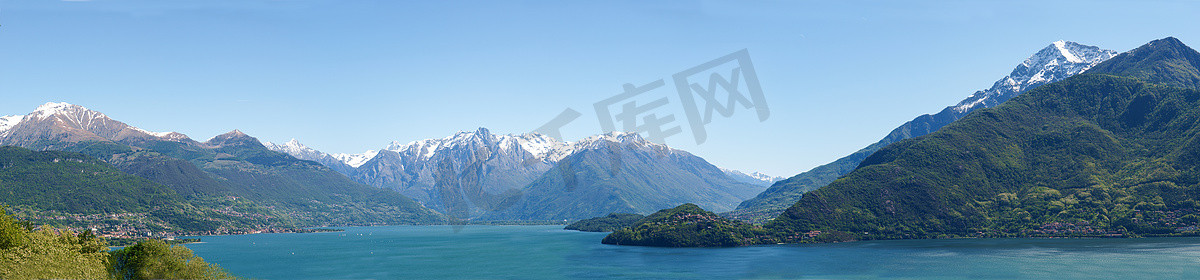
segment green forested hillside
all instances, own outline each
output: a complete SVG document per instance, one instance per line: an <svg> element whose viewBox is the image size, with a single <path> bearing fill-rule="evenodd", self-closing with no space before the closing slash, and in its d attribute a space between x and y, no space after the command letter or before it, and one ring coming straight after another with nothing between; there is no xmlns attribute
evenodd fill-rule
<svg viewBox="0 0 1200 280"><path fill-rule="evenodd" d="M947 107L936 113L919 116L894 129L882 139L849 155L778 182L754 198L742 202L736 210L721 215L757 223L765 222L776 217L798 201L803 193L823 187L856 169L864 159L884 147L905 139L927 135L967 115L973 110L997 106L1010 99L1038 86L1058 81L1079 73L1117 54L1116 52L1070 42L1063 41L1050 44L1015 67L1010 74L1000 79L989 88L974 93L956 105Z"/></svg>
<svg viewBox="0 0 1200 280"><path fill-rule="evenodd" d="M823 188L808 193L767 227L782 232L832 231L850 233L857 238L922 238L944 236L1068 236L1186 234L1195 228L1200 203L1200 93L1194 89L1200 55L1173 38L1158 40L1109 60L1083 74L1034 89L995 108L978 111L929 135L899 142L870 155L855 171Z"/></svg>
<svg viewBox="0 0 1200 280"><path fill-rule="evenodd" d="M123 171L168 187L193 204L201 207L222 208L233 215L263 220L263 225L283 227L306 226L435 223L442 221L440 215L422 206L413 200L393 191L374 188L356 183L346 177L315 162L299 160L285 154L268 150L257 139L236 131L215 137L208 144L191 141L172 141L138 138L120 141L84 141L52 145L67 151L75 151L103 159Z"/></svg>
<svg viewBox="0 0 1200 280"><path fill-rule="evenodd" d="M266 223L265 219L238 215L217 211L218 207L228 207L188 201L169 188L142 178L127 174L104 162L82 154L57 151L33 151L23 148L7 146L0 148L0 195L0 205L9 205L25 218L38 223L65 226L120 227L125 231L156 231L207 232L223 227L253 227Z"/></svg>
<svg viewBox="0 0 1200 280"><path fill-rule="evenodd" d="M133 212L149 212L153 206L168 206L180 204L181 200L174 191L139 177L127 174L102 161L77 153L50 151L38 152L22 148L8 146L0 148L0 195L0 204L17 205L26 205L49 210L85 214Z"/></svg>
<svg viewBox="0 0 1200 280"><path fill-rule="evenodd" d="M772 186L753 198L741 202L735 210L722 214L736 219L758 223L762 223L774 218L796 202L804 193L824 186L856 168L861 161L879 149L898 140L886 138L878 142L849 155L824 165L818 166L810 170L786 179L775 182Z"/></svg>
<svg viewBox="0 0 1200 280"><path fill-rule="evenodd" d="M567 230L572 230L592 232L610 232L631 226L646 216L645 215L624 213L614 213L606 216L587 219L574 222L563 228Z"/></svg>
<svg viewBox="0 0 1200 280"><path fill-rule="evenodd" d="M224 188L217 195L227 192L286 211L288 215L302 225L355 225L437 223L443 221L441 216L395 191L362 185L316 162L296 159L286 154L269 150L253 137L235 131L215 138L206 144L211 148L211 154L189 159L203 170L213 175Z"/></svg>
<svg viewBox="0 0 1200 280"><path fill-rule="evenodd" d="M652 214L638 221L632 226L616 230L603 239L604 244L647 246L664 247L724 247L768 243L773 243L778 239L774 237L775 234L761 227L738 221L724 219L693 204L688 203L669 209L665 209Z"/></svg>

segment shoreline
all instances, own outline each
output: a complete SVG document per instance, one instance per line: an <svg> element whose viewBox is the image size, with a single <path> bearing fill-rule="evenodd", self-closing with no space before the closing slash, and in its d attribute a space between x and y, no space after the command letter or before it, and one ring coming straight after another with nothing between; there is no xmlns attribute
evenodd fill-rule
<svg viewBox="0 0 1200 280"><path fill-rule="evenodd" d="M235 236L261 234L297 234L320 233L329 233L344 232L350 228L382 227L403 226L565 226L565 224L415 224L413 225L372 225L350 226L322 227L323 228L329 228L340 229L335 231L323 231L301 232L262 232L240 233L218 234L207 234L175 235L178 237L197 237L220 236Z"/></svg>

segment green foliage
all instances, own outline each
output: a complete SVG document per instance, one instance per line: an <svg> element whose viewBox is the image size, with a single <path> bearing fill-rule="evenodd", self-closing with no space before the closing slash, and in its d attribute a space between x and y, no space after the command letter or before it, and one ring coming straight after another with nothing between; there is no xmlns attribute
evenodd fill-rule
<svg viewBox="0 0 1200 280"><path fill-rule="evenodd" d="M1200 70L1195 66L1200 65L1200 54L1185 45L1177 39L1172 37L1161 39L1153 41L1140 48L1122 54L1118 57L1111 59L1112 63L1103 63L1092 68L1089 72L1095 74L1107 74L1134 78L1150 83L1182 88L1195 89L1200 89Z"/></svg>
<svg viewBox="0 0 1200 280"><path fill-rule="evenodd" d="M159 240L143 241L118 251L109 251L107 242L88 231L77 233L45 226L37 230L29 230L27 224L17 220L0 209L0 240L4 241L0 246L0 279L228 279L235 278L219 267L207 263L183 246L170 246Z"/></svg>
<svg viewBox="0 0 1200 280"><path fill-rule="evenodd" d="M144 179L127 174L103 162L82 154L54 151L34 151L22 148L7 146L0 149L0 181L0 203L12 205L27 205L41 209L83 214L134 212L147 212L153 206L177 205L180 201L176 194L171 190Z"/></svg>
<svg viewBox="0 0 1200 280"><path fill-rule="evenodd" d="M827 185L857 168L866 157L884 147L904 139L926 135L965 116L965 113L954 110L945 110L933 115L923 115L895 129L883 139L850 155L776 183L756 197L742 202L737 210L724 214L730 217L760 223L776 217L800 199L802 194ZM1200 64L1200 56L1177 39L1168 37L1148 44L1149 48L1140 48L1123 54L1118 58L1092 68L1090 74L1105 74L1135 78L1150 83L1192 89L1200 89L1200 73L1195 66Z"/></svg>
<svg viewBox="0 0 1200 280"><path fill-rule="evenodd" d="M0 210L0 279L105 279L109 278L106 268L108 253L101 251L107 248L103 240L97 238L89 232L77 233L67 230L60 230L48 227L29 232L26 225Z"/></svg>
<svg viewBox="0 0 1200 280"><path fill-rule="evenodd" d="M111 253L110 261L112 265L110 272L118 279L229 279L233 277L218 266L209 264L199 257L194 255L191 250L179 245L171 246L160 240L152 239L115 251Z"/></svg>
<svg viewBox="0 0 1200 280"><path fill-rule="evenodd" d="M839 239L924 238L976 236L1101 236L1166 235L1196 224L1194 213L1200 212L1200 151L1200 93L1193 86L1199 55L1192 49L1181 50L1173 37L1158 41L1105 62L1086 73L1037 88L992 109L980 110L931 134L898 142L871 155L854 171L823 188L808 193L767 227L800 242L801 234L818 231L842 233Z"/></svg>
<svg viewBox="0 0 1200 280"><path fill-rule="evenodd" d="M194 197L189 201L169 188L139 177L127 174L100 160L79 153L56 151L34 151L22 148L8 146L0 148L0 184L0 203L11 205L25 218L44 224L75 227L101 227L106 223L121 223L148 231L168 230L200 233L212 231L222 227L248 227L265 224L265 219L243 214L248 212L261 215L265 211L261 209L237 213L227 210L219 211L215 209L232 208L238 203L204 203L213 199ZM105 145L83 144L87 146L101 146Z"/></svg>
<svg viewBox="0 0 1200 280"><path fill-rule="evenodd" d="M773 244L779 240L774 233L761 227L748 224L743 222L724 219L693 204L688 203L671 209L661 210L638 221L633 226L617 230L605 237L602 242L606 244L664 247L724 247L760 244Z"/></svg>
<svg viewBox="0 0 1200 280"><path fill-rule="evenodd" d="M645 217L645 215L624 213L613 213L606 216L580 220L568 225L563 229L591 232L611 232L620 229L632 226L637 222Z"/></svg>
<svg viewBox="0 0 1200 280"><path fill-rule="evenodd" d="M800 199L803 193L814 190L829 184L838 178L855 169L863 159L885 146L899 140L891 140L891 138L887 138L828 164L822 165L787 179L779 181L755 197L740 203L736 210L726 213L729 217L756 223L762 223L774 218Z"/></svg>
<svg viewBox="0 0 1200 280"><path fill-rule="evenodd" d="M40 146L83 153L87 155L55 151L36 152L14 147L0 149L0 166L11 167L0 171L0 202L23 208L22 216L39 222L66 226L87 227L112 220L78 216L125 213L150 214L149 218L140 217L124 218L120 223L133 223L141 231L169 230L192 234L219 234L250 229L336 225L423 224L443 222L441 215L396 192L365 186L314 162L299 160L285 154L268 150L255 139L240 133L232 133L215 138L210 146L191 141L167 141L144 138L127 138L120 142L93 140L65 143L42 140Z"/></svg>
<svg viewBox="0 0 1200 280"><path fill-rule="evenodd" d="M0 250L16 247L25 246L27 243L27 238L26 233L31 229L29 225L16 220L5 211L4 207L0 207Z"/></svg>

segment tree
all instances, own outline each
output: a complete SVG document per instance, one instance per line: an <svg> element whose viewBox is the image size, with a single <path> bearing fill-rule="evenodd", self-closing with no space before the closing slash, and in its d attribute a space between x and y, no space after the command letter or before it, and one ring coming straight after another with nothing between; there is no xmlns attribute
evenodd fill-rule
<svg viewBox="0 0 1200 280"><path fill-rule="evenodd" d="M112 264L111 273L118 279L228 279L235 278L217 266L206 263L202 258L195 256L191 250L179 245L171 246L160 240L147 240L126 248L112 252L110 260Z"/></svg>
<svg viewBox="0 0 1200 280"><path fill-rule="evenodd" d="M28 225L16 220L0 209L0 279L105 279L110 277L107 271L107 252L100 251L107 246L103 241L89 234L78 234L69 230L60 230L50 227L44 227L40 230L30 231Z"/></svg>

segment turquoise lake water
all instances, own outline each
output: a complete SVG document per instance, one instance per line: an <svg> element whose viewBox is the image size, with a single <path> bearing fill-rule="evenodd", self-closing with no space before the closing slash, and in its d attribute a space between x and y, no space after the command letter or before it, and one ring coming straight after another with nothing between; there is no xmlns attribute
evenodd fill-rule
<svg viewBox="0 0 1200 280"><path fill-rule="evenodd" d="M201 237L203 243L185 245L208 261L218 264L239 276L263 279L553 279L574 278L637 279L732 279L755 278L866 279L891 278L926 279L1200 279L1200 238L1086 239L980 239L879 241L830 244L761 246L733 248L656 248L601 245L605 233L588 233L562 230L560 226L464 226L388 226L346 228L345 232L299 234L266 234Z"/></svg>

